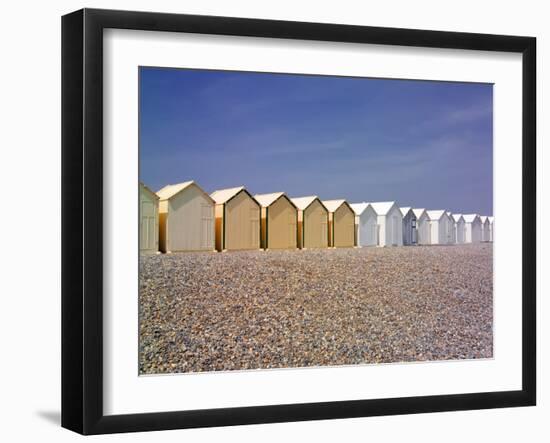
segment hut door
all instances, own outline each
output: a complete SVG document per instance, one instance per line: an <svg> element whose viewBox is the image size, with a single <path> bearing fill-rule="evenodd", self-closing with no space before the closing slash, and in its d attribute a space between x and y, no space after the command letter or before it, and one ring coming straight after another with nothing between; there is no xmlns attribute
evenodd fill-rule
<svg viewBox="0 0 550 443"><path fill-rule="evenodd" d="M140 249L146 250L150 250L155 249L155 209L153 204L147 201L143 201L141 207L141 244Z"/></svg>
<svg viewBox="0 0 550 443"><path fill-rule="evenodd" d="M416 218L411 218L411 242L412 244L416 244L417 242L417 233Z"/></svg>
<svg viewBox="0 0 550 443"><path fill-rule="evenodd" d="M211 206L203 204L201 207L201 249L213 249L213 217L212 213L213 211Z"/></svg>

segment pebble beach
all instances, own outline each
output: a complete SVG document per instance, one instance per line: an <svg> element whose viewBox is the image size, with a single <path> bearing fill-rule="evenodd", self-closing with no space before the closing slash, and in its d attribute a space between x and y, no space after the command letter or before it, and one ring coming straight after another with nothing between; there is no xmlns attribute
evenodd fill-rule
<svg viewBox="0 0 550 443"><path fill-rule="evenodd" d="M275 251L243 251L219 253L178 253L163 255L144 255L140 257L139 332L139 374L155 374L407 362L419 361L493 358L493 256L491 243L465 245Z"/></svg>

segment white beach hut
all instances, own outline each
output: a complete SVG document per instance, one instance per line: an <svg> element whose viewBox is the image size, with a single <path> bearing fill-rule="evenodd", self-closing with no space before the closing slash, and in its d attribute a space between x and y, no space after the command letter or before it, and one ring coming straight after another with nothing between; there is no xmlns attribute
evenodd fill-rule
<svg viewBox="0 0 550 443"><path fill-rule="evenodd" d="M191 251L211 251L215 250L214 239L214 200L193 181L182 183L166 186L157 192L159 199L159 247L162 252Z"/></svg>
<svg viewBox="0 0 550 443"><path fill-rule="evenodd" d="M489 242L490 240L490 222L488 216L480 216L480 218L482 226L482 241L485 242Z"/></svg>
<svg viewBox="0 0 550 443"><path fill-rule="evenodd" d="M460 214L452 214L453 219L455 223L455 242L458 244L463 244L465 241L465 224L464 217Z"/></svg>
<svg viewBox="0 0 550 443"><path fill-rule="evenodd" d="M427 245L431 244L431 231L429 218L425 209L423 208L416 208L412 210L416 217L417 231L417 244L422 245Z"/></svg>
<svg viewBox="0 0 550 443"><path fill-rule="evenodd" d="M447 216L449 217L450 225L450 239L449 244L453 244L457 243L456 232L456 222L451 212L447 211Z"/></svg>
<svg viewBox="0 0 550 443"><path fill-rule="evenodd" d="M355 203L350 205L355 213L355 220L357 236L357 246L378 246L379 230L378 223L377 221L378 217L372 206L366 203Z"/></svg>
<svg viewBox="0 0 550 443"><path fill-rule="evenodd" d="M430 222L431 244L437 244L441 245L450 244L452 239L452 235L451 232L453 228L454 223L448 215L445 210L430 210L426 211Z"/></svg>
<svg viewBox="0 0 550 443"><path fill-rule="evenodd" d="M494 218L493 216L489 216L490 228L489 241L492 242L493 242L494 224Z"/></svg>
<svg viewBox="0 0 550 443"><path fill-rule="evenodd" d="M417 222L415 213L411 207L401 207L400 210L403 215L403 245L413 245L417 244Z"/></svg>
<svg viewBox="0 0 550 443"><path fill-rule="evenodd" d="M377 214L377 220L379 228L379 246L403 246L403 215L395 202L391 201L389 202L377 202L369 203Z"/></svg>
<svg viewBox="0 0 550 443"><path fill-rule="evenodd" d="M159 243L158 239L159 235L159 226L158 222L159 214L159 198L155 193L142 183L139 183L139 198L140 204L139 206L140 222L139 248L141 253L157 253L159 250Z"/></svg>
<svg viewBox="0 0 550 443"><path fill-rule="evenodd" d="M463 215L465 222L465 243L477 243L481 242L482 236L482 226L480 217L476 214L466 214Z"/></svg>

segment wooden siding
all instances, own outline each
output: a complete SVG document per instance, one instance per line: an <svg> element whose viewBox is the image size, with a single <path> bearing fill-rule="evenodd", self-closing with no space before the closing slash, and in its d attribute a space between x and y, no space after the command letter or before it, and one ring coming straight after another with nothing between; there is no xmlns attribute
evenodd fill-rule
<svg viewBox="0 0 550 443"><path fill-rule="evenodd" d="M334 234L333 243L333 247L351 247L355 246L355 214L347 205L343 204L334 212L333 217L334 228L333 229Z"/></svg>
<svg viewBox="0 0 550 443"><path fill-rule="evenodd" d="M303 236L303 243L302 247L309 248L327 248L329 245L329 240L328 236L329 232L328 219L328 212L317 199L304 211L304 222L302 230Z"/></svg>
<svg viewBox="0 0 550 443"><path fill-rule="evenodd" d="M273 202L268 208L262 208L262 231L263 247L270 249L297 249L297 211L290 201L286 197L282 197Z"/></svg>
<svg viewBox="0 0 550 443"><path fill-rule="evenodd" d="M230 250L260 249L260 207L246 192L242 191L225 204L225 213L224 217L225 233L224 249Z"/></svg>
<svg viewBox="0 0 550 443"><path fill-rule="evenodd" d="M196 186L190 186L167 201L167 207L166 218L163 222L163 228L165 232L164 249L166 252L214 250L215 246L214 237L215 228L214 223L214 205L210 199Z"/></svg>
<svg viewBox="0 0 550 443"><path fill-rule="evenodd" d="M141 253L155 253L159 251L159 221L158 198L142 185L140 185L140 199L139 210L140 214L139 225L139 247Z"/></svg>

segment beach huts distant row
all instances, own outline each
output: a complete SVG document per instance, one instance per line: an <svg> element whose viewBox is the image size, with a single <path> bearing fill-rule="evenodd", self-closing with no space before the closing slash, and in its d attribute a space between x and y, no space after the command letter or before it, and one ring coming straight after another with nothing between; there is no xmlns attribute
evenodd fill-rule
<svg viewBox="0 0 550 443"><path fill-rule="evenodd" d="M345 200L322 200L315 196L291 198L282 192L252 195L243 186L215 191L209 195L194 181L165 186L156 193L140 182L140 251L144 253L191 251L274 249L296 249L340 247L425 245L465 243L493 241L494 218L475 214L453 214L444 210L430 210L396 206L396 202L371 202L349 203Z"/></svg>

